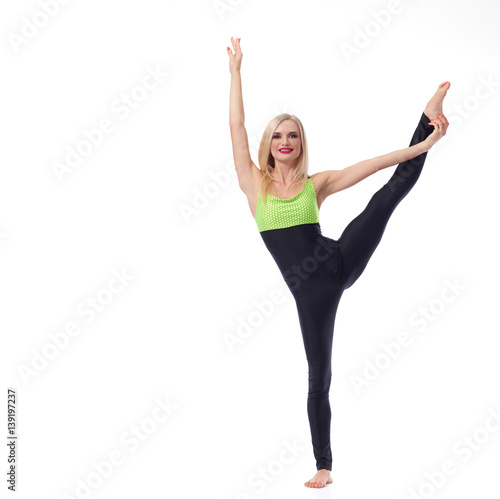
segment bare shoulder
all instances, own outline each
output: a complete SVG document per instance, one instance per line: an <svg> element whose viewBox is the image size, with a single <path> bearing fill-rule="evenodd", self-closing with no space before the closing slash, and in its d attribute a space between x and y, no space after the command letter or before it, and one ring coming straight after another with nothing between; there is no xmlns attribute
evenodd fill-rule
<svg viewBox="0 0 500 499"><path fill-rule="evenodd" d="M311 175L311 180L312 178L315 188L316 192L319 192L323 187L328 177L328 172L318 172Z"/></svg>
<svg viewBox="0 0 500 499"><path fill-rule="evenodd" d="M255 217L257 203L258 193L263 175L264 175L262 171L254 164L254 166L252 169L251 182L249 182L248 187L244 191L247 198L250 209L253 216Z"/></svg>
<svg viewBox="0 0 500 499"><path fill-rule="evenodd" d="M320 207L330 193L329 192L329 186L336 171L325 171L316 173L311 176L315 188L318 207Z"/></svg>
<svg viewBox="0 0 500 499"><path fill-rule="evenodd" d="M261 182L264 175L262 171L256 166L255 167L252 171L253 175L253 188L251 192L250 191L249 195L255 198L255 202L257 199L258 191L260 187Z"/></svg>

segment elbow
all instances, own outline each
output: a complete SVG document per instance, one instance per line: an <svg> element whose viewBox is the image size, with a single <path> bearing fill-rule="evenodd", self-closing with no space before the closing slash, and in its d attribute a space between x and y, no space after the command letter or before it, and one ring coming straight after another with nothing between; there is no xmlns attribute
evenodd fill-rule
<svg viewBox="0 0 500 499"><path fill-rule="evenodd" d="M368 159L370 168L369 167L370 173L370 175L375 173L383 169L388 167L389 165L385 159L384 156L380 156L369 160Z"/></svg>
<svg viewBox="0 0 500 499"><path fill-rule="evenodd" d="M244 128L244 121L241 119L237 120L231 119L229 123L230 128Z"/></svg>

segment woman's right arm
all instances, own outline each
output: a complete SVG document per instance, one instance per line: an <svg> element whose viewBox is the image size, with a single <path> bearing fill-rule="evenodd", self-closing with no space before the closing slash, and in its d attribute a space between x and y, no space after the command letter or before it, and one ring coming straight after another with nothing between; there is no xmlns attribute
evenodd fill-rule
<svg viewBox="0 0 500 499"><path fill-rule="evenodd" d="M262 176L262 172L251 159L247 133L244 124L244 113L242 93L241 74L240 70L242 55L239 40L231 38L235 52L234 56L228 46L228 53L230 60L231 85L230 90L230 113L229 120L233 151L233 157L240 187L247 196L253 196L255 193L255 187Z"/></svg>

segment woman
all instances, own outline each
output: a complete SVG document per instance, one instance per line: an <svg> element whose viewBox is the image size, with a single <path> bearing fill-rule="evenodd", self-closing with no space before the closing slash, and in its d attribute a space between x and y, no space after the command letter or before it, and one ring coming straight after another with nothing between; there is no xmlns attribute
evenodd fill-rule
<svg viewBox="0 0 500 499"><path fill-rule="evenodd" d="M309 369L309 383L307 408L317 472L305 485L309 487L322 487L331 482L332 457L330 445L330 431L331 413L329 397L332 343L335 317L341 294L359 278L380 241L391 214L417 181L429 150L445 134L449 124L442 111L442 102L450 86L449 82L442 83L425 108L408 148L359 162L347 168L320 172L309 176L306 136L300 120L288 114L282 114L271 120L264 132L259 150L260 170L251 160L245 127L240 74L242 55L239 39L231 38L234 54L228 46L231 78L230 101L230 126L234 159L239 185L245 194L263 240L279 268L295 300ZM362 213L349 223L337 241L322 235L319 222L319 208L328 196L352 186L378 171L397 164L398 166L390 180L373 196Z"/></svg>

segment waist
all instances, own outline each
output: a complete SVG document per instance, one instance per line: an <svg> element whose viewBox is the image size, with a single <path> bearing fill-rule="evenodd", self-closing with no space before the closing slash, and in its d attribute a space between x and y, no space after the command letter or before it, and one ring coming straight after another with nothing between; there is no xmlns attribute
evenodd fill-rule
<svg viewBox="0 0 500 499"><path fill-rule="evenodd" d="M294 266L305 266L309 265L314 266L329 259L332 255L338 251L339 246L339 242L322 235L321 228L319 223L308 223L285 228L275 229L260 232L262 238L267 248L276 262L282 273L289 271Z"/></svg>

